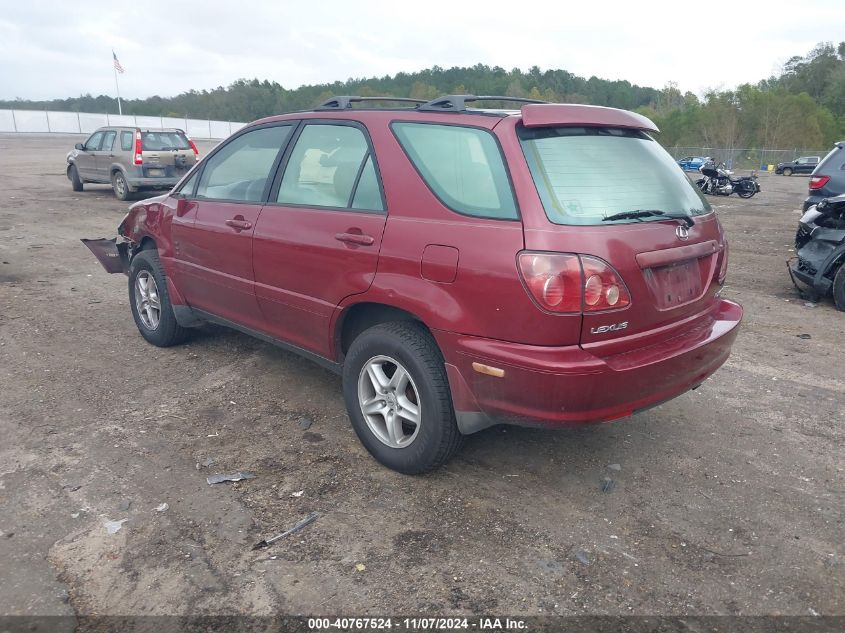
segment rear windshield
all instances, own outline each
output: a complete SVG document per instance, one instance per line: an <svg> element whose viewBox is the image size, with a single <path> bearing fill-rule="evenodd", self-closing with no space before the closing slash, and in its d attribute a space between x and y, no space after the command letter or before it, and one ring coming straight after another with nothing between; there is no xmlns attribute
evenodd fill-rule
<svg viewBox="0 0 845 633"><path fill-rule="evenodd" d="M640 211L660 211L669 214L701 215L710 212L710 206L684 174L671 156L652 138L641 131L601 127L520 128L518 133L525 156L548 218L554 224L575 225L595 225L603 223L604 218L621 213ZM612 222L626 222L659 220L660 216L620 219Z"/></svg>
<svg viewBox="0 0 845 633"><path fill-rule="evenodd" d="M191 149L187 137L183 134L179 132L142 132L142 148L146 151L162 151L176 149Z"/></svg>
<svg viewBox="0 0 845 633"><path fill-rule="evenodd" d="M841 149L838 143L824 158L819 164L814 172L815 173L821 173L825 170L830 171L838 169L842 169L845 170L845 161L841 160L845 157L845 152L841 152L839 160L834 158Z"/></svg>

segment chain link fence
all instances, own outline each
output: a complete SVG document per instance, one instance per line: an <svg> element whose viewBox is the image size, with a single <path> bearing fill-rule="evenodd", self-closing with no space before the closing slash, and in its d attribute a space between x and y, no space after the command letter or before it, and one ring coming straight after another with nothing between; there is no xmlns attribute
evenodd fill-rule
<svg viewBox="0 0 845 633"><path fill-rule="evenodd" d="M0 109L0 133L52 133L89 134L101 127L112 126L122 126L152 128L178 128L184 130L189 137L201 139L224 139L246 124L239 122L193 119L186 117L172 117L121 115L94 113L6 109Z"/></svg>
<svg viewBox="0 0 845 633"><path fill-rule="evenodd" d="M815 156L821 159L828 153L829 149L811 149L803 148L781 149L735 148L685 147L666 147L667 151L677 160L689 157L709 157L714 159L717 163L724 162L728 168L733 170L742 169L764 171L772 171L778 163L791 161L800 157Z"/></svg>

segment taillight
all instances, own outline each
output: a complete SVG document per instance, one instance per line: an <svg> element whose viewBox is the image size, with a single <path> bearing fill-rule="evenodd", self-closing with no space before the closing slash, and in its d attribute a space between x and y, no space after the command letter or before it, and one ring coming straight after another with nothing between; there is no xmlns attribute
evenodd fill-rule
<svg viewBox="0 0 845 633"><path fill-rule="evenodd" d="M727 273L728 265L728 258L729 250L727 241L725 241L721 256L720 266L717 280L719 285L723 285L725 282Z"/></svg>
<svg viewBox="0 0 845 633"><path fill-rule="evenodd" d="M135 139L134 158L134 165L142 165L143 161L142 150L143 152L142 143L142 137L140 131L136 131Z"/></svg>
<svg viewBox="0 0 845 633"><path fill-rule="evenodd" d="M592 256L580 255L584 273L584 312L611 310L627 307L631 301L630 295L620 276L607 262Z"/></svg>
<svg viewBox="0 0 845 633"><path fill-rule="evenodd" d="M197 145L195 143L192 139L188 138L188 142L196 157L197 155L197 158L199 153Z"/></svg>
<svg viewBox="0 0 845 633"><path fill-rule="evenodd" d="M630 295L620 276L609 264L598 258L586 255L530 252L522 252L518 259L520 272L530 293L542 308L555 313L580 313L584 311L614 310L628 306L631 301Z"/></svg>
<svg viewBox="0 0 845 633"><path fill-rule="evenodd" d="M826 176L812 176L809 182L809 190L817 190L823 188L829 181L831 177L824 175Z"/></svg>
<svg viewBox="0 0 845 633"><path fill-rule="evenodd" d="M531 294L541 307L552 312L561 313L577 313L581 311L582 288L582 277L581 266L577 255L525 252L520 254L518 259L520 271Z"/></svg>

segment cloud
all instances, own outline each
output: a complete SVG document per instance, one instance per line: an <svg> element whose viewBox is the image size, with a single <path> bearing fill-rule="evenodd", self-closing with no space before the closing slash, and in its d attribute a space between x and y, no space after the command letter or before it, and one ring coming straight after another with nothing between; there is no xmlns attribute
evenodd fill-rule
<svg viewBox="0 0 845 633"><path fill-rule="evenodd" d="M108 4L84 0L69 3L17 3L0 11L0 98L49 98L114 92L111 49L115 49L127 73L120 76L121 94L126 97L175 94L190 89L210 89L244 77L274 80L287 87L418 70L437 64L444 67L482 63L507 67L561 68L588 77L592 75L658 87L675 80L682 90L698 92L709 86L731 86L764 78L790 56L805 53L821 40L838 40L845 20L845 5L839 2L805 2L798 11L793 2L774 0L747 10L731 7L710 13L699 4L607 1L599 6L546 1L523 4L508 2L429 4L373 1L302 3L265 2L208 4L148 0L143 3Z"/></svg>

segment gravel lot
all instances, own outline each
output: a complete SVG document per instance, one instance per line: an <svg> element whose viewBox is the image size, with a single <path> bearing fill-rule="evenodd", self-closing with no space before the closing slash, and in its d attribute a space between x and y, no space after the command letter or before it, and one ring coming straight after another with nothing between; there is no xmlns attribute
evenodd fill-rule
<svg viewBox="0 0 845 633"><path fill-rule="evenodd" d="M162 350L144 343L130 317L125 277L106 274L78 238L112 237L126 207L103 185L74 194L64 174L64 155L75 137L0 137L0 614L368 614L372 615L499 614L845 614L843 438L845 316L828 301L807 305L791 286L785 266L808 179L761 174L762 193L752 199L712 198L731 240L731 265L725 295L742 303L747 314L731 360L699 389L633 418L606 425L559 432L498 427L476 434L448 467L425 477L404 477L381 467L363 450L347 421L338 378L305 360L237 333L209 326L183 346ZM321 517L294 537L255 553L252 544L290 526L313 510ZM258 473L253 481L208 486L207 475L242 468ZM103 521L125 519L120 530L110 536ZM602 492L605 477L615 480L611 492Z"/></svg>

